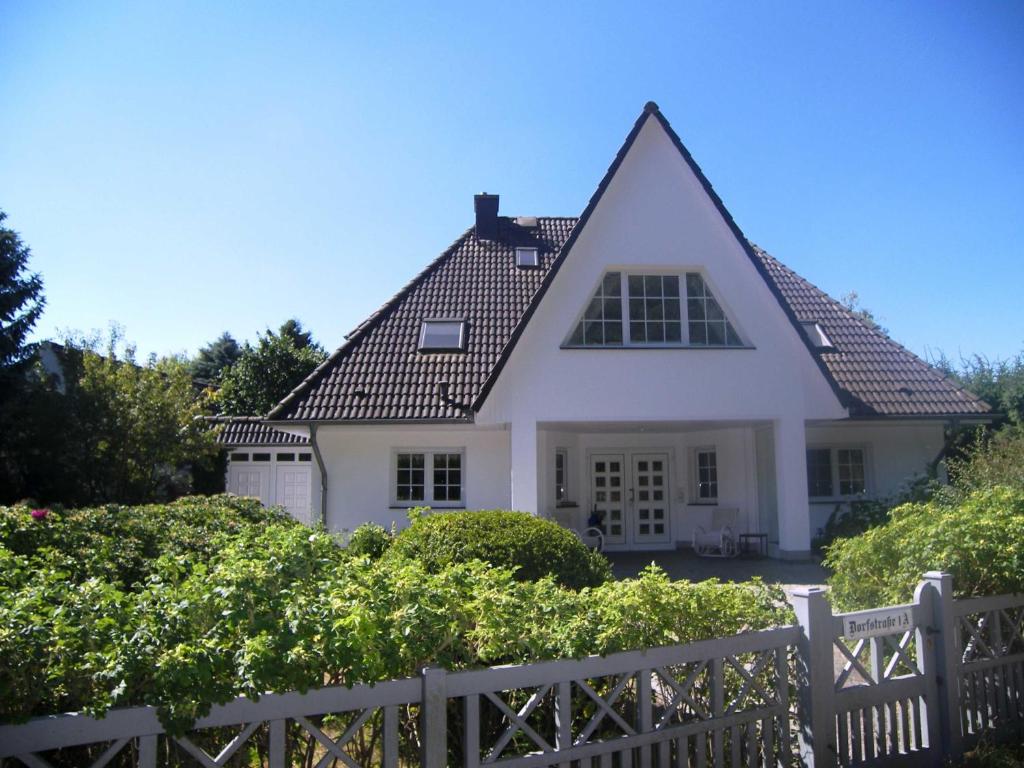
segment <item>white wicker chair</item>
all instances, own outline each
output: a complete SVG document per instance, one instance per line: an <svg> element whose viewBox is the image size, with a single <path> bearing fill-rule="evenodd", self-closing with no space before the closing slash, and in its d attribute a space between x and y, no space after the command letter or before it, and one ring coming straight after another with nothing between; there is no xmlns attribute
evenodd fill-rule
<svg viewBox="0 0 1024 768"><path fill-rule="evenodd" d="M693 548L695 553L700 556L730 558L739 555L739 544L737 527L738 517L738 510L717 508L712 513L712 519L710 529L699 526L695 529L693 537Z"/></svg>

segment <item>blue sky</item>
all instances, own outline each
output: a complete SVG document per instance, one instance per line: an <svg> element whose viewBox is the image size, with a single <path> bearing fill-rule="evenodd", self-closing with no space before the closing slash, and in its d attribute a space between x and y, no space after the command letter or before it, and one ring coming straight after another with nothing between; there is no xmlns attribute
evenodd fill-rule
<svg viewBox="0 0 1024 768"><path fill-rule="evenodd" d="M38 336L122 324L143 353L191 352L226 329L241 340L296 315L329 349L471 224L473 192L500 192L503 214L578 215L647 99L657 100L747 235L834 296L855 290L899 341L915 351L1007 357L1024 346L1024 2L558 3L45 3L0 1L0 207L33 250L33 267L44 275L48 304Z"/></svg>

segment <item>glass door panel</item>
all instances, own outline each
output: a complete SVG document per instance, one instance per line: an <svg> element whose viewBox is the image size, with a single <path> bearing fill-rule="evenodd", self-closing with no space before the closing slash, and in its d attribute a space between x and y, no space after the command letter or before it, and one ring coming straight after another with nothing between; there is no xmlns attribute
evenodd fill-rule
<svg viewBox="0 0 1024 768"><path fill-rule="evenodd" d="M669 463L667 454L633 454L632 459L632 468L634 485L632 490L633 528L634 541L641 543L667 542L670 537Z"/></svg>
<svg viewBox="0 0 1024 768"><path fill-rule="evenodd" d="M625 538L624 459L623 455L604 454L591 456L591 519L604 534L606 543L625 543Z"/></svg>

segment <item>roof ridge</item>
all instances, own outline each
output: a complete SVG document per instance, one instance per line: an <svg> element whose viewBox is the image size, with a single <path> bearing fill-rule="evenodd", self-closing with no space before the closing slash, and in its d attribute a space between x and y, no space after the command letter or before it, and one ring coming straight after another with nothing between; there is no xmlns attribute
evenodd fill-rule
<svg viewBox="0 0 1024 768"><path fill-rule="evenodd" d="M446 260L451 257L462 243L470 236L475 228L471 227L466 230L446 249L364 321L345 337L345 342L333 352L275 406L264 418L271 420L280 419L289 406L303 393L319 380L322 375L348 352L354 349L358 342L374 327L387 317L408 294Z"/></svg>

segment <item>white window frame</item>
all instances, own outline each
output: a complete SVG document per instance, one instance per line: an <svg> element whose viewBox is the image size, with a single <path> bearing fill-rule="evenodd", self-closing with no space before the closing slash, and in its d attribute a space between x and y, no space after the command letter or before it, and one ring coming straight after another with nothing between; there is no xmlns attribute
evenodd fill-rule
<svg viewBox="0 0 1024 768"><path fill-rule="evenodd" d="M407 509L428 506L434 509L464 509L466 500L467 464L465 447L435 447L431 448L413 447L392 448L391 455L389 477L388 476L390 507L394 509ZM398 456L402 454L424 454L424 500L398 500L397 487ZM434 456L439 454L456 454L460 456L460 498L456 500L434 500Z"/></svg>
<svg viewBox="0 0 1024 768"><path fill-rule="evenodd" d="M556 506L570 501L569 488L569 468L568 449L564 448L556 448L555 453L555 464L553 469L554 487L554 498ZM560 457L562 461L562 481L561 485L562 493L559 497L558 469L558 461Z"/></svg>
<svg viewBox="0 0 1024 768"><path fill-rule="evenodd" d="M806 450L828 450L830 454L830 468L832 488L832 494L827 496L809 496L809 500L813 502L825 502L846 501L871 498L872 492L872 476L869 446L862 444L831 444L807 444ZM838 455L841 450L853 450L860 451L863 459L864 490L862 493L840 494L839 461Z"/></svg>
<svg viewBox="0 0 1024 768"><path fill-rule="evenodd" d="M695 268L623 267L609 266L601 275L588 294L585 304L576 317L562 343L563 348L580 349L681 349L706 350L731 350L754 349L737 322L733 313L723 300L720 292L703 269ZM680 321L680 342L633 342L630 330L629 305L630 296L628 282L629 276L643 276L676 277L679 283ZM619 273L620 287L619 299L621 304L622 343L601 345L576 344L570 341L580 323L584 320L587 309L608 273ZM737 345L690 344L688 298L685 276L690 273L699 275L722 310L726 320L735 332L741 343Z"/></svg>
<svg viewBox="0 0 1024 768"><path fill-rule="evenodd" d="M465 350L466 336L466 318L439 317L434 318L425 318L421 321L421 325L418 343L418 351L421 353L430 353L461 352ZM459 336L457 346L426 346L426 340L428 325L432 323L455 323L459 324Z"/></svg>
<svg viewBox="0 0 1024 768"><path fill-rule="evenodd" d="M692 469L693 473L692 504L697 505L718 505L720 496L720 470L717 453L717 445L704 445L692 448ZM715 456L715 495L711 497L701 497L700 492L701 481L699 460L702 453L709 453Z"/></svg>
<svg viewBox="0 0 1024 768"><path fill-rule="evenodd" d="M516 247L515 251L516 259L516 266L519 268L535 268L540 265L539 258L539 249L536 247Z"/></svg>

